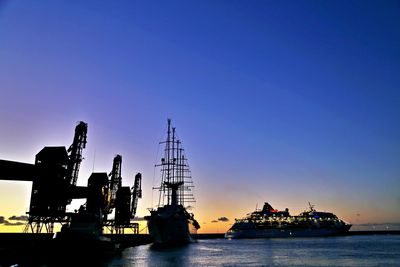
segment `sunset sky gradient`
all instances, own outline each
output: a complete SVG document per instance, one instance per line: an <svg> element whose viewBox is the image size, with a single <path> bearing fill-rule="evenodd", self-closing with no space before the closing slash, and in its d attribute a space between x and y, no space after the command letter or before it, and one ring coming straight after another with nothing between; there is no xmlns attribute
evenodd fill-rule
<svg viewBox="0 0 400 267"><path fill-rule="evenodd" d="M0 1L0 159L33 163L35 155L45 146L67 146L71 144L76 123L81 120L88 123L88 138L78 184L86 185L91 171L110 172L113 158L117 153L123 156L123 184L132 186L135 172L143 174L143 198L139 202L138 216L143 217L157 200L151 189L161 181L154 173L159 142L164 134L167 118L171 118L186 150L195 185L196 207L194 212L202 227L202 232L225 232L235 218L241 217L267 201L277 209L289 208L294 215L304 210L310 201L319 209L333 212L341 218L354 224L400 222L400 5L398 1L174 1L36 1ZM0 216L7 217L24 215L29 206L31 182L0 182ZM0 231L20 231L21 227L0 225ZM211 223L222 217L227 217L230 221Z"/></svg>

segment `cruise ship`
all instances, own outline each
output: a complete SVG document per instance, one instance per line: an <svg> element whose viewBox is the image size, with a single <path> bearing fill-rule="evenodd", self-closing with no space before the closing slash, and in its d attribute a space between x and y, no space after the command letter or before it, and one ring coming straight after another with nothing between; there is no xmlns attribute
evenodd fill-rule
<svg viewBox="0 0 400 267"><path fill-rule="evenodd" d="M279 211L273 208L270 204L266 202L261 210L257 210L247 215L245 218L237 219L230 229L226 232L225 237L230 239L245 238L256 238L309 237L330 236L341 235L349 231L351 225L338 218L336 215L330 212L324 212L318 211L309 202L309 209L296 216L289 215L289 210Z"/></svg>

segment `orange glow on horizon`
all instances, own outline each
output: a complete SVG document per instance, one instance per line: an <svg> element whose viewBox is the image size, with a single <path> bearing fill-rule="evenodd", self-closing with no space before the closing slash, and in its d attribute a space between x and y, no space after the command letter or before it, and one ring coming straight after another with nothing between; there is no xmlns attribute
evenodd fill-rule
<svg viewBox="0 0 400 267"><path fill-rule="evenodd" d="M240 218L244 217L249 213L255 210L255 205L246 199L237 203L231 202L232 200L225 196L214 195L207 197L200 195L197 198L199 201L196 208L193 212L201 227L197 233L225 233L231 226L235 222L235 218ZM375 224L398 223L396 211L390 210L375 209L372 214L369 205L361 205L357 203L350 204L343 202L330 203L324 199L315 205L317 210L332 212L345 221L354 225L353 230L356 229L355 225L362 224ZM1 191L0 200L2 204L0 207L0 216L12 223L17 222L8 220L12 216L18 216L25 215L29 208L31 188L31 183L27 182L21 182L1 181L0 184ZM290 212L293 216L298 214L307 208L303 203L294 207L297 203L295 199L289 198L284 200L271 197L270 202L273 207L279 210L289 207ZM150 206L147 199L139 199L139 206L137 216L141 218L149 214L146 207ZM8 226L3 223L0 226L0 232L23 232L24 225L12 226ZM148 233L145 221L139 221L140 227L139 226L140 233ZM228 221L221 221L217 219L226 217ZM73 209L71 204L68 209ZM257 208L261 208L260 202ZM129 228L125 232L130 233Z"/></svg>

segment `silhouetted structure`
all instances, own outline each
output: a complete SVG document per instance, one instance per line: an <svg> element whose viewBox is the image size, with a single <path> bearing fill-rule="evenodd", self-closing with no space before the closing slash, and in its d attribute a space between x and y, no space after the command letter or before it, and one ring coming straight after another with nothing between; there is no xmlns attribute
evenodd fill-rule
<svg viewBox="0 0 400 267"><path fill-rule="evenodd" d="M110 184L108 192L106 192L107 196L109 199L108 204L105 209L104 219L107 220L107 215L110 214L115 207L115 204L117 191L122 185L121 169L122 167L122 158L120 155L116 155L113 161L113 165L111 173L109 174L110 180L109 182Z"/></svg>
<svg viewBox="0 0 400 267"><path fill-rule="evenodd" d="M29 215L28 219L32 232L40 232L43 225L46 227L47 232L53 232L54 222L66 222L66 208L68 200L67 191L69 187L69 182L65 179L66 175L66 167L68 163L68 155L65 147L45 147L36 155L35 164L37 172L35 179L33 180Z"/></svg>
<svg viewBox="0 0 400 267"><path fill-rule="evenodd" d="M114 230L118 233L123 234L125 228L131 228L137 235L138 231L138 223L132 223L131 219L135 217L137 206L138 198L141 198L141 175L139 172L135 177L134 185L131 190L129 187L120 187L117 192L116 196L115 215Z"/></svg>
<svg viewBox="0 0 400 267"><path fill-rule="evenodd" d="M138 234L138 224L130 223L136 212L137 201L141 196L141 175L137 173L132 191L122 188L121 168L122 158L119 154L114 159L111 174L103 173L94 173L90 176L87 187L76 186L81 162L83 158L82 154L87 142L87 123L79 122L75 129L75 134L71 145L68 150L64 147L45 147L36 155L34 164L30 164L10 161L0 160L0 180L33 181L28 222L25 230L40 233L44 227L46 232L53 233L55 223L62 223L65 230L74 222L84 221L83 218L98 218L98 229L101 233L102 226L107 226L119 230L115 232L123 233L123 227L130 227ZM71 201L80 198L88 199L85 205L81 207L78 213L67 213L66 208ZM114 209L116 210L116 217L124 219L109 220L108 216Z"/></svg>
<svg viewBox="0 0 400 267"><path fill-rule="evenodd" d="M159 245L189 243L192 239L190 232L196 232L200 227L193 214L187 212L185 203L194 202L194 198L191 189L193 186L189 169L180 140L176 140L175 129L171 127L171 120L168 120L167 131L167 137L166 141L160 143L165 144L165 155L161 160L161 165L155 165L161 167L161 185L158 189L160 193L158 209L150 210L150 216L145 217L148 223L149 233L153 238L155 244Z"/></svg>
<svg viewBox="0 0 400 267"><path fill-rule="evenodd" d="M66 179L69 185L76 186L77 181L81 162L83 158L82 155L83 149L85 148L87 141L86 142L87 136L87 124L81 121L75 128L75 133L72 145L69 147L68 152L70 153L68 162L67 169ZM71 199L68 199L68 205L71 201Z"/></svg>

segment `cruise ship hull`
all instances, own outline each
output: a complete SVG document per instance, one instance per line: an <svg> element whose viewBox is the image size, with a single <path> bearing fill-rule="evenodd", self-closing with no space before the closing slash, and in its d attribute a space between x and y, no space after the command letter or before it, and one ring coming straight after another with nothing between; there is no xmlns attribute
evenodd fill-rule
<svg viewBox="0 0 400 267"><path fill-rule="evenodd" d="M351 225L344 225L340 227L330 228L316 228L294 229L278 229L280 228L272 229L257 229L235 230L229 230L225 235L225 237L230 239L249 238L276 238L299 237L317 237L330 236L341 235L345 233L350 229Z"/></svg>

